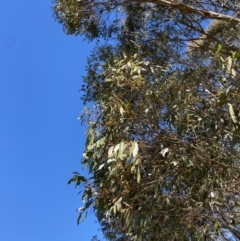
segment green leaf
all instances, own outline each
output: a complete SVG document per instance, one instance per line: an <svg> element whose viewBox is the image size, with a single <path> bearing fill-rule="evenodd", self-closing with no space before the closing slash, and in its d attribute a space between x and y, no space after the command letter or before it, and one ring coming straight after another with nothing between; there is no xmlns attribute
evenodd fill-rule
<svg viewBox="0 0 240 241"><path fill-rule="evenodd" d="M217 49L217 53L220 53L222 46L221 44L218 44Z"/></svg>

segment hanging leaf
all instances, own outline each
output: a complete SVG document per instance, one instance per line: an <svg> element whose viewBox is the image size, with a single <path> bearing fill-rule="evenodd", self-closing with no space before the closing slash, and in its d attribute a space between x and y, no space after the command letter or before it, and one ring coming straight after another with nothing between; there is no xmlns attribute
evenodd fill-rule
<svg viewBox="0 0 240 241"><path fill-rule="evenodd" d="M120 108L120 114L123 116L124 111L125 112L122 106Z"/></svg>
<svg viewBox="0 0 240 241"><path fill-rule="evenodd" d="M226 94L231 90L232 86L231 84L226 90L225 92Z"/></svg>
<svg viewBox="0 0 240 241"><path fill-rule="evenodd" d="M130 149L130 155L131 153L133 157L136 157L138 153L139 149L138 144L135 140L133 143L132 141L132 145Z"/></svg>
<svg viewBox="0 0 240 241"><path fill-rule="evenodd" d="M116 207L117 211L120 211L122 206L122 204L120 203L116 203Z"/></svg>
<svg viewBox="0 0 240 241"><path fill-rule="evenodd" d="M235 124L237 121L233 108L233 107L229 102L228 104L229 108L229 112L232 119Z"/></svg>
<svg viewBox="0 0 240 241"><path fill-rule="evenodd" d="M123 154L125 147L124 142L121 142L119 146L119 150L118 155L119 153L118 157L122 160L125 158L123 158Z"/></svg>
<svg viewBox="0 0 240 241"><path fill-rule="evenodd" d="M120 197L117 201L117 203L121 203L122 199L122 197Z"/></svg>
<svg viewBox="0 0 240 241"><path fill-rule="evenodd" d="M227 65L227 70L230 71L232 67L232 58L229 56L227 60L228 60Z"/></svg>
<svg viewBox="0 0 240 241"><path fill-rule="evenodd" d="M114 146L111 146L108 151L108 156L109 158L112 154L114 149Z"/></svg>
<svg viewBox="0 0 240 241"><path fill-rule="evenodd" d="M119 149L119 145L121 144L117 144L114 148L114 152L116 153Z"/></svg>
<svg viewBox="0 0 240 241"><path fill-rule="evenodd" d="M137 167L137 183L139 183L141 179L140 170L139 164Z"/></svg>
<svg viewBox="0 0 240 241"><path fill-rule="evenodd" d="M131 169L131 173L133 173L135 170L136 166L134 165L132 165L130 171Z"/></svg>
<svg viewBox="0 0 240 241"><path fill-rule="evenodd" d="M231 73L233 77L234 76L235 78L236 74L236 71L233 69L231 69Z"/></svg>

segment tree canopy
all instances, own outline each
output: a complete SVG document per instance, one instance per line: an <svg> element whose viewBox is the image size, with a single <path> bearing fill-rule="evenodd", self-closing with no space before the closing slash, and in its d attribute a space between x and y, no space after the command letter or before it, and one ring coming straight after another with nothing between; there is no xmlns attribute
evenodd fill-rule
<svg viewBox="0 0 240 241"><path fill-rule="evenodd" d="M87 126L85 150L81 163L89 169L89 177L84 177L81 173L75 172L69 183L73 182L79 187L82 198L78 221L81 222L91 210L96 214L106 239L115 241L146 240L240 240L240 145L240 111L239 66L239 48L240 20L238 16L240 1L210 0L206 1L200 0L170 1L166 0L124 0L103 1L89 0L54 0L53 12L56 19L62 24L67 34L83 35L88 41L97 40L96 45L86 64L86 74L83 78L82 99L86 107L80 119Z"/></svg>

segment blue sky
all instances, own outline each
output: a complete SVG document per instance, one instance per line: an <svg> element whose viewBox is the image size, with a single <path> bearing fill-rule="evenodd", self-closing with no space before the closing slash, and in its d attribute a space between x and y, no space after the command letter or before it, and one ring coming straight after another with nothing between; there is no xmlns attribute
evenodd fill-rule
<svg viewBox="0 0 240 241"><path fill-rule="evenodd" d="M66 36L58 23L54 21L50 7L52 1L34 1L0 0L0 88L0 240L9 241L86 241L91 240L92 236L97 233L98 226L92 217L79 226L76 225L77 215L76 209L81 205L80 199L73 185L67 185L67 181L72 177L72 171L82 170L79 161L82 155L85 140L83 128L76 119L83 108L80 98L81 75L84 74L86 58L90 53L92 46L78 37Z"/></svg>

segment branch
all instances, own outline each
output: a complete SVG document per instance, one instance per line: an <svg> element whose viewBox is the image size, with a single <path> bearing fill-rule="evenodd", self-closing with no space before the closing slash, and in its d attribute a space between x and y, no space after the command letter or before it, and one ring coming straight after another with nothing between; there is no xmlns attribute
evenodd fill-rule
<svg viewBox="0 0 240 241"><path fill-rule="evenodd" d="M240 19L236 18L234 14L234 16L231 16L219 13L208 10L202 9L198 9L183 3L179 2L176 0L135 0L138 2L147 2L152 3L156 5L159 5L168 7L179 10L180 11L184 13L191 14L196 14L206 18L232 22L233 23L240 23Z"/></svg>
<svg viewBox="0 0 240 241"><path fill-rule="evenodd" d="M232 233L234 237L235 236L239 241L240 237L240 232L227 224L226 221L222 215L220 215L222 219L217 219L207 216L205 217L208 219L213 222L219 221L218 222L220 223L221 227L221 228L226 229Z"/></svg>
<svg viewBox="0 0 240 241"><path fill-rule="evenodd" d="M226 223L221 222L221 227L226 229L230 231L230 233L231 231L233 235L239 239L240 239L240 232L226 224Z"/></svg>

